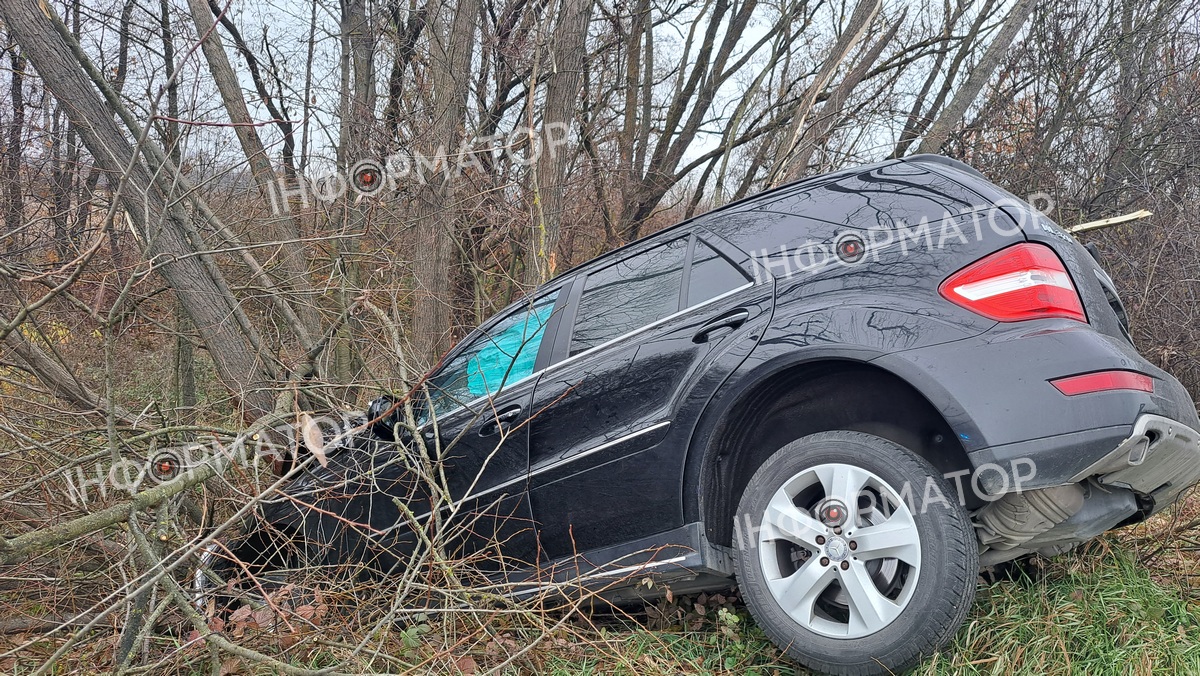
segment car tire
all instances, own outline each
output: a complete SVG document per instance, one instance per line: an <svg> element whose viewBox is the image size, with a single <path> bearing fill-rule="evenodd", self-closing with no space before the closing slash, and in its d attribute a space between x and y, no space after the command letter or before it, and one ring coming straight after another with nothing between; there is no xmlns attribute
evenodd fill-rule
<svg viewBox="0 0 1200 676"><path fill-rule="evenodd" d="M963 504L938 471L918 455L891 441L859 432L839 431L813 434L785 445L765 461L750 479L740 500L735 527L735 567L741 593L757 622L774 643L802 665L822 673L856 676L902 672L945 645L961 625L974 600L979 569L977 540Z"/></svg>
<svg viewBox="0 0 1200 676"><path fill-rule="evenodd" d="M200 563L193 575L193 591L197 605L203 612L210 610L221 612L233 609L245 602L255 605L262 604L299 580L306 561L302 547L294 540L286 535L255 530L226 542L214 541L199 556ZM294 586L285 599L272 598L271 603L279 607L295 607L308 601L308 593Z"/></svg>

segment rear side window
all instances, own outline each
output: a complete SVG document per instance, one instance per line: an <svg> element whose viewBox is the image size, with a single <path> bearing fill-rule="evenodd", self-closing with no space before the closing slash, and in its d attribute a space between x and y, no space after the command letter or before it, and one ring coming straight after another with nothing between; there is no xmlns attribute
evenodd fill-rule
<svg viewBox="0 0 1200 676"><path fill-rule="evenodd" d="M740 269L702 241L697 239L694 247L687 294L687 307L691 307L712 299L746 285L750 281Z"/></svg>
<svg viewBox="0 0 1200 676"><path fill-rule="evenodd" d="M574 355L661 319L678 311L688 239L684 237L633 256L588 275L579 303L570 344L570 354Z"/></svg>

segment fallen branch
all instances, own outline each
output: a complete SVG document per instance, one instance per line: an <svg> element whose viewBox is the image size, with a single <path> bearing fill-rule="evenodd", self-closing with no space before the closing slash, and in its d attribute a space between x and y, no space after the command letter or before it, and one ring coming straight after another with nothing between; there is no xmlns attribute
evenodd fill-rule
<svg viewBox="0 0 1200 676"><path fill-rule="evenodd" d="M218 446L220 451L202 463L177 477L145 491L138 492L129 500L66 522L5 539L0 539L0 565L14 564L41 552L96 531L127 521L132 513L148 509L192 487L224 473L235 460L245 455L245 442L272 424L286 419L286 415L275 413L259 419L251 428L241 435L227 448Z"/></svg>
<svg viewBox="0 0 1200 676"><path fill-rule="evenodd" d="M221 634L212 630L203 616L194 608L191 600L176 580L165 572L164 562L154 553L148 542L136 523L131 523L131 530L136 546L147 561L153 562L152 572L159 570L163 571L158 578L167 594L192 625L200 638L228 653L255 663L267 666L276 672L296 676L317 676L340 673L331 668L315 670L294 666L252 649L233 642Z"/></svg>
<svg viewBox="0 0 1200 676"><path fill-rule="evenodd" d="M78 626L86 624L91 620L92 616L78 616L71 614L58 614L56 615L17 617L0 620L0 635L16 634L53 631L65 626Z"/></svg>

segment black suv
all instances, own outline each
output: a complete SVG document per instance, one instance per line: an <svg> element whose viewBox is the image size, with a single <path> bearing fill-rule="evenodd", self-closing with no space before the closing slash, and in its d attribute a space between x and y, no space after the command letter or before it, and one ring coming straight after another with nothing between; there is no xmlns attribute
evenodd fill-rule
<svg viewBox="0 0 1200 676"><path fill-rule="evenodd" d="M259 570L268 567L264 532L280 533L312 563L365 562L382 576L404 565L432 511L466 525L455 547L518 597L563 581L597 587L617 601L671 589L678 594L725 587L735 578L754 617L778 646L811 669L842 674L889 673L913 665L952 638L973 601L979 567L1037 553L1054 553L1163 509L1200 477L1197 409L1179 381L1141 358L1131 342L1121 301L1093 253L1034 209L958 161L925 155L817 176L728 205L606 254L556 278L480 327L454 348L409 401L377 399L359 426L327 447L328 466L304 462L279 495L265 501L248 533L227 548ZM450 499L422 482L419 456L431 463ZM214 569L239 571L213 549L205 556Z"/></svg>

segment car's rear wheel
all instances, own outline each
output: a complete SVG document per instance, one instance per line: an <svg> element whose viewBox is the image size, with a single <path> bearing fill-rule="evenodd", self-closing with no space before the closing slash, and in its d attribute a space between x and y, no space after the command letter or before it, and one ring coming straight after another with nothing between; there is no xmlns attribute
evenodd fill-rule
<svg viewBox="0 0 1200 676"><path fill-rule="evenodd" d="M974 598L978 569L978 553L975 535L964 507L942 477L928 462L891 441L858 432L838 431L811 435L788 444L772 455L750 479L739 504L736 527L736 570L742 595L758 623L779 647L810 669L836 674L858 675L900 672L944 645L960 626Z"/></svg>

